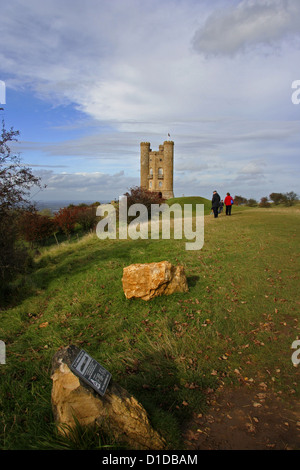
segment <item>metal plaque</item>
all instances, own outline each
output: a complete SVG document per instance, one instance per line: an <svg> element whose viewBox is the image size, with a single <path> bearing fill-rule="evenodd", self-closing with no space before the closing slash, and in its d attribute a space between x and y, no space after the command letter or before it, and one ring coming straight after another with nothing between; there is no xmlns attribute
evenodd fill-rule
<svg viewBox="0 0 300 470"><path fill-rule="evenodd" d="M105 392L111 378L111 374L85 351L81 350L75 359L70 367L73 372L87 384L91 387L98 393L103 396Z"/></svg>

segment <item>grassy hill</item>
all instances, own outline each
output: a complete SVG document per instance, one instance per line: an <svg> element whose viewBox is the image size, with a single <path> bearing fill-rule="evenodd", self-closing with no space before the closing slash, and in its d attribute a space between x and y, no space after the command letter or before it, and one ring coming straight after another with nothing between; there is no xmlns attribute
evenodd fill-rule
<svg viewBox="0 0 300 470"><path fill-rule="evenodd" d="M196 206L196 204L203 204L204 206L204 214L206 215L210 213L211 211L211 201L207 199L202 197L195 196L193 197L188 197L172 198L167 200L168 205L177 204L181 204L179 205L183 208L185 203L186 204L192 204L193 206L193 211Z"/></svg>
<svg viewBox="0 0 300 470"><path fill-rule="evenodd" d="M208 393L235 387L252 389L262 383L288 404L292 397L300 397L297 382L299 370L292 365L290 347L299 334L299 243L300 211L297 206L289 208L254 209L234 207L232 217L222 214L218 219L205 215L205 243L201 251L185 251L185 240L100 240L93 234L74 242L42 249L29 276L15 281L10 305L1 308L0 338L6 344L6 365L0 365L0 449L59 448L63 445L55 432L51 407L51 360L58 348L74 344L85 349L111 372L114 379L136 396L148 412L153 425L167 440L171 449L183 449L182 430L193 414L209 412ZM156 298L149 302L126 299L122 290L122 274L124 266L162 260L184 265L189 285L189 293ZM204 203L206 215L210 212L210 201L200 198L179 198L168 202L191 203ZM76 449L87 445L87 438L73 444ZM92 439L89 445L94 448L100 445Z"/></svg>

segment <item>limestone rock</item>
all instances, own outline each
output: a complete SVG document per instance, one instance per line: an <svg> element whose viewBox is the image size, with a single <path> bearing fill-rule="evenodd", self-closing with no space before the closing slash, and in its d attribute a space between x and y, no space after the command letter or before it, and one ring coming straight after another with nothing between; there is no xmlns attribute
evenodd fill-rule
<svg viewBox="0 0 300 470"><path fill-rule="evenodd" d="M154 297L162 295L169 295L176 292L188 292L188 287L187 280L185 275L183 266L179 265L175 266L166 260L161 262L144 264L134 264L124 268L122 282L125 295L127 299L136 298L140 298L144 300L149 300Z"/></svg>
<svg viewBox="0 0 300 470"><path fill-rule="evenodd" d="M54 417L59 430L59 425L75 426L74 416L81 425L95 424L112 434L119 443L125 443L134 449L143 450L162 450L166 444L164 440L151 426L146 412L140 403L123 388L111 380L104 396L100 396L74 374L69 367L80 350L73 345L58 351L53 359L51 377L53 382L51 398Z"/></svg>

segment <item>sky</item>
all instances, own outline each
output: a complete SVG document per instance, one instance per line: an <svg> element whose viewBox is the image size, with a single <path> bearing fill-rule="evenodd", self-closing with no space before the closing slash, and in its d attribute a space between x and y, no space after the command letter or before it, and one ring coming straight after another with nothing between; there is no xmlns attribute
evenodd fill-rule
<svg viewBox="0 0 300 470"><path fill-rule="evenodd" d="M300 97L300 0L85 0L11 0L7 2L0 0L1 19L0 24L0 80L5 87L5 103L1 105L0 118L4 119L6 127L20 131L19 141L11 146L47 187L42 191L35 187L31 197L37 201L61 200L106 202L116 199L131 188L140 184L140 142L148 141L154 151L166 140L174 140L174 196L200 196L211 199L214 189L223 197L229 193L259 200L273 192L295 192L299 195Z"/></svg>

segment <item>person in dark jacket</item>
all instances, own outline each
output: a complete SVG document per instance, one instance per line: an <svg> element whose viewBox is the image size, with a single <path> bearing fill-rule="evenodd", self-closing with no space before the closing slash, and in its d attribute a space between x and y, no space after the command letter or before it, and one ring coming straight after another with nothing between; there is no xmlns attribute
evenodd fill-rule
<svg viewBox="0 0 300 470"><path fill-rule="evenodd" d="M216 190L215 192L214 190L212 200L212 209L214 214L214 218L216 218L218 217L218 213L220 202L220 197Z"/></svg>

